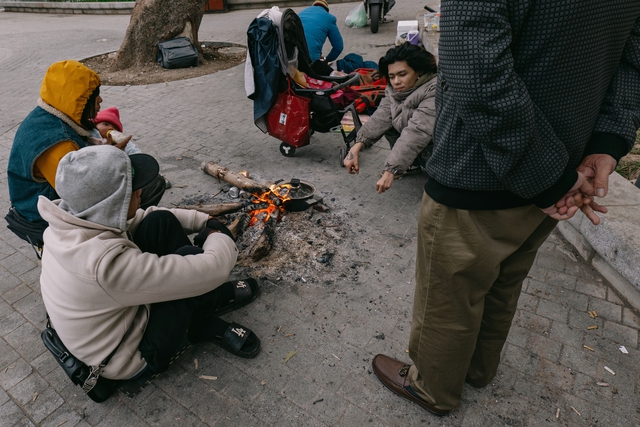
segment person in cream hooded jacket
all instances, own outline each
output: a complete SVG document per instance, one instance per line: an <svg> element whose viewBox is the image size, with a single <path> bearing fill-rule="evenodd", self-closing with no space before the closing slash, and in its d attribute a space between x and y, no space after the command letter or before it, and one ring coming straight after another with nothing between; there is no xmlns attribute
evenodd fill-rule
<svg viewBox="0 0 640 427"><path fill-rule="evenodd" d="M209 302L220 298L214 294L224 283L237 260L237 249L233 239L222 233L210 232L200 249L189 245L189 255L171 253L163 256L142 251L134 241L144 221L160 211L175 218L186 233L197 232L205 228L209 215L192 210L151 208L136 210L141 186L158 175L158 164L152 157L144 154L135 154L130 157L116 147L96 146L68 153L60 162L56 176L56 189L61 199L52 201L40 196L37 209L49 225L44 234L45 245L42 259L41 292L51 323L70 352L86 364L97 366L117 348L101 375L110 379L129 379L142 372L151 360L145 360L139 348L145 334L155 304L209 296ZM168 367L168 361L158 370L162 371ZM210 312L220 307L213 305Z"/></svg>

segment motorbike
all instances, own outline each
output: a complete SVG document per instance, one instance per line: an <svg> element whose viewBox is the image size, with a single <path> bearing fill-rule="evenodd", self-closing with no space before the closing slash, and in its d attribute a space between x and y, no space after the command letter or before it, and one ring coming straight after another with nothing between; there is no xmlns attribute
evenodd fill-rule
<svg viewBox="0 0 640 427"><path fill-rule="evenodd" d="M371 22L370 28L372 33L377 33L379 28L379 23L383 21L385 16L391 9L395 4L395 0L364 0L365 9Z"/></svg>

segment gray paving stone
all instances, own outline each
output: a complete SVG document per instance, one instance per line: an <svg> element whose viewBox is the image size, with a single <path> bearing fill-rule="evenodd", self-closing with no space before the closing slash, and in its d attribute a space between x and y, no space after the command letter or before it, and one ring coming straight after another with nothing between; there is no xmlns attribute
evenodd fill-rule
<svg viewBox="0 0 640 427"><path fill-rule="evenodd" d="M541 316L553 320L566 321L568 316L569 311L567 307L563 306L563 304L550 301L542 299L539 303L537 308L536 313Z"/></svg>
<svg viewBox="0 0 640 427"><path fill-rule="evenodd" d="M23 411L12 401L5 401L0 407L0 417L4 425L11 426L18 425L18 423L25 420L25 415Z"/></svg>
<svg viewBox="0 0 640 427"><path fill-rule="evenodd" d="M560 362L561 364L570 368L575 371L583 373L592 377L596 376L598 359L596 355L592 352L590 352L586 349L566 345L563 348L560 358Z"/></svg>
<svg viewBox="0 0 640 427"><path fill-rule="evenodd" d="M565 345L570 345L575 347L579 347L583 344L584 336L585 332L570 326L561 322L556 322L554 321L550 329L549 337Z"/></svg>
<svg viewBox="0 0 640 427"><path fill-rule="evenodd" d="M590 300L588 310L595 310L599 316L611 321L619 323L621 322L622 311L622 307L611 302L605 301L598 299L592 298Z"/></svg>
<svg viewBox="0 0 640 427"><path fill-rule="evenodd" d="M527 348L534 354L542 358L553 362L557 362L559 358L562 347L562 344L554 340L540 335L532 334L528 337L527 344Z"/></svg>
<svg viewBox="0 0 640 427"><path fill-rule="evenodd" d="M33 292L30 287L24 284L19 285L14 287L8 291L2 294L2 298L9 303L12 304L28 295Z"/></svg>
<svg viewBox="0 0 640 427"><path fill-rule="evenodd" d="M638 332L636 329L613 322L605 321L604 324L604 330L603 332L604 336L610 340L623 345L635 348L637 348L638 344Z"/></svg>
<svg viewBox="0 0 640 427"><path fill-rule="evenodd" d="M623 324L624 324L631 327L636 329L636 330L640 329L640 316L635 312L633 310L626 307L623 307Z"/></svg>
<svg viewBox="0 0 640 427"><path fill-rule="evenodd" d="M83 421L82 416L75 411L67 405L63 404L50 415L39 423L39 426L44 427L59 427L63 425L66 426L79 426ZM85 423L84 425L89 425Z"/></svg>
<svg viewBox="0 0 640 427"><path fill-rule="evenodd" d="M29 416L34 422L39 423L55 411L59 407L64 404L64 399L48 386L48 385L37 373L33 373L9 389L8 392L14 400Z"/></svg>

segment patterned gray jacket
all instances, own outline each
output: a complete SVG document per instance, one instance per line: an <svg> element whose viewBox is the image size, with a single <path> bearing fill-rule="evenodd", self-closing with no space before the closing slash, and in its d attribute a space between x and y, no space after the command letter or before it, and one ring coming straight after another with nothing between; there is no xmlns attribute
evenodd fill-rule
<svg viewBox="0 0 640 427"><path fill-rule="evenodd" d="M434 151L427 164L429 177L424 190L438 202L461 209L502 209L534 203L543 208L553 204L572 187L578 177L575 169L587 154L608 153L618 160L633 146L640 120L640 0L488 0L484 1L442 0L438 85L436 99L437 118L434 133Z"/></svg>

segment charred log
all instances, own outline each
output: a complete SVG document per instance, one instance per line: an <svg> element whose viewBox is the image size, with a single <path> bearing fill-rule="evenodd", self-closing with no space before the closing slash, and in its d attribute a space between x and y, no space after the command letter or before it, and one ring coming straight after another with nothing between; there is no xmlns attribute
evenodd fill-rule
<svg viewBox="0 0 640 427"><path fill-rule="evenodd" d="M275 229L277 222L277 217L273 216L264 224L264 230L260 237L256 243L252 248L249 254L253 261L258 261L267 256L269 253L273 245L275 234Z"/></svg>
<svg viewBox="0 0 640 427"><path fill-rule="evenodd" d="M228 227L228 228L234 236L237 239L242 236L243 232L245 229L250 219L248 214L244 213L240 213L237 217Z"/></svg>
<svg viewBox="0 0 640 427"><path fill-rule="evenodd" d="M202 162L201 168L204 172L210 175L251 193L268 191L269 189L265 186L254 181L244 176L229 170L228 168L221 166L213 162Z"/></svg>

